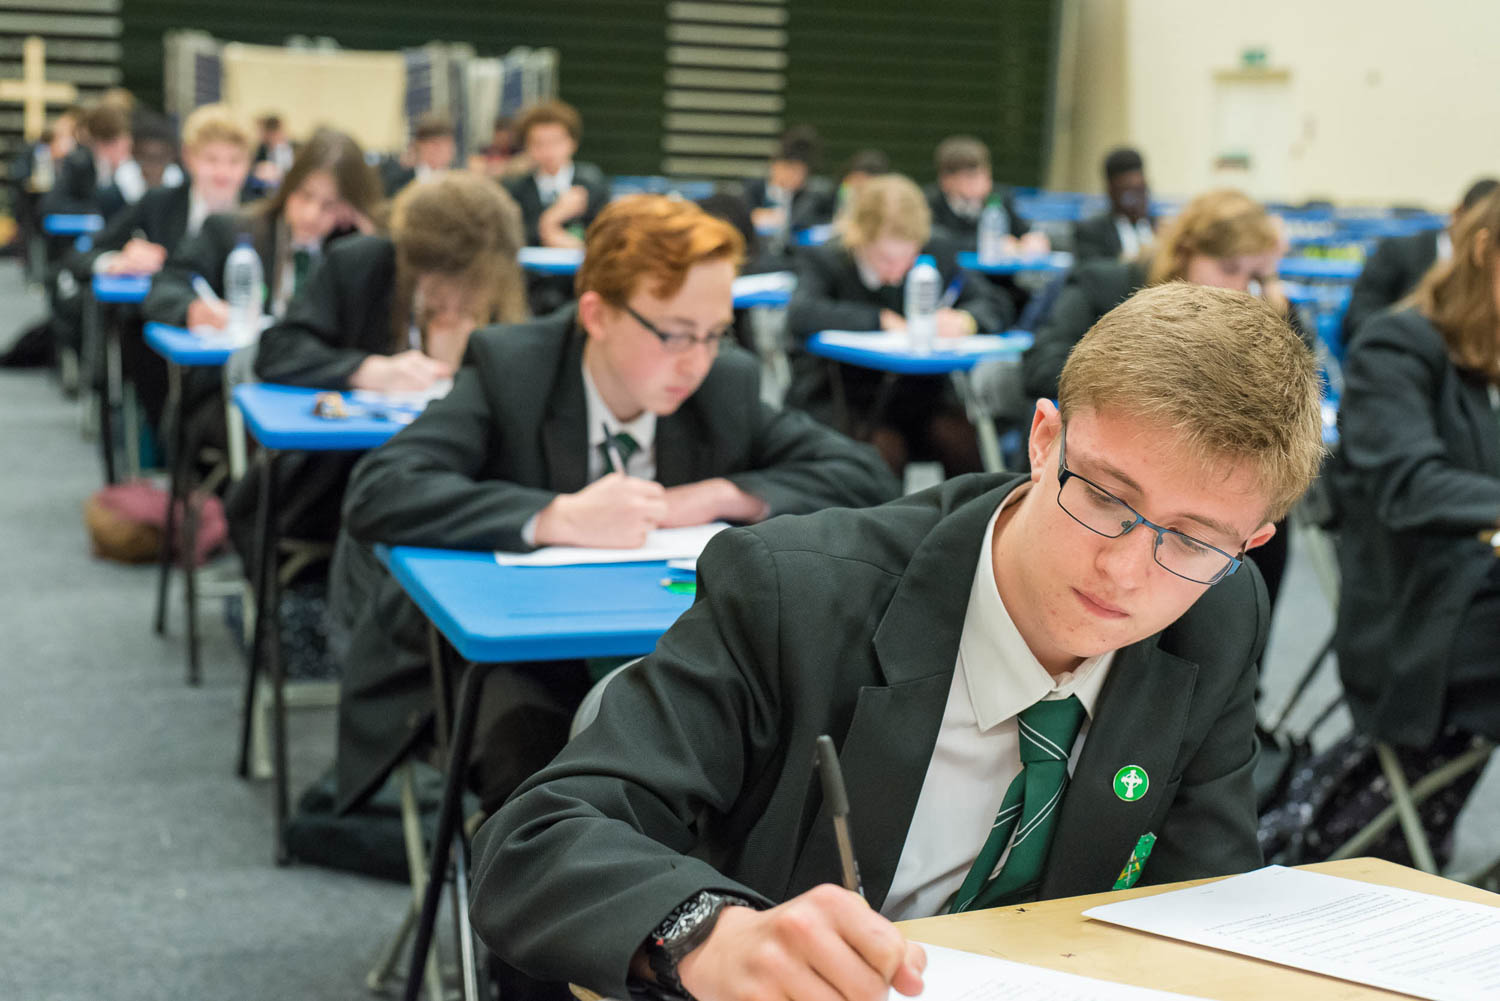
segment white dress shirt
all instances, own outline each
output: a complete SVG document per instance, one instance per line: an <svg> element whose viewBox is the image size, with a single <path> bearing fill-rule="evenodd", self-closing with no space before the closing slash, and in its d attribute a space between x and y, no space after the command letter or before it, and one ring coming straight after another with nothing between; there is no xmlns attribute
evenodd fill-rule
<svg viewBox="0 0 1500 1001"><path fill-rule="evenodd" d="M626 462L626 473L637 478L654 480L656 475L654 444L657 415L649 410L631 421L623 422L616 418L599 393L585 362L581 364L589 445L587 459L588 481L592 483L612 470L607 468L602 448L606 436L623 432L629 434L639 446ZM535 532L540 512L531 517L522 528L522 539L529 546L536 546Z"/></svg>
<svg viewBox="0 0 1500 1001"><path fill-rule="evenodd" d="M574 166L570 161L554 175L548 175L539 170L534 172L534 177L543 206L550 206L563 193L572 188L574 175Z"/></svg>
<svg viewBox="0 0 1500 1001"><path fill-rule="evenodd" d="M1151 246L1154 241L1155 234L1150 221L1144 218L1133 224L1124 215L1116 215L1113 220L1122 246L1121 258L1128 260L1132 260L1140 256L1143 250Z"/></svg>
<svg viewBox="0 0 1500 1001"><path fill-rule="evenodd" d="M1076 669L1054 678L1032 654L1004 606L994 576L992 557L995 525L1001 511L1024 495L1030 484L1022 484L1008 495L988 522L975 570L952 682L940 729L898 863L881 913L893 921L941 914L962 883L986 839L1007 790L1022 768L1016 719L1020 712L1040 700L1077 696L1088 714L1074 743L1068 768L1071 775L1085 740L1097 699L1113 660L1113 651L1086 660Z"/></svg>
<svg viewBox="0 0 1500 1001"><path fill-rule="evenodd" d="M1451 234L1446 228L1438 231L1436 239L1436 260L1440 262L1448 261L1452 257L1453 249Z"/></svg>

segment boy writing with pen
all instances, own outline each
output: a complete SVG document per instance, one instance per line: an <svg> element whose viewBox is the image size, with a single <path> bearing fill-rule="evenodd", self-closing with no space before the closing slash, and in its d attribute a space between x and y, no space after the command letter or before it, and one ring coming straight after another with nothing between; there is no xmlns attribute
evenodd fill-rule
<svg viewBox="0 0 1500 1001"><path fill-rule="evenodd" d="M1272 307L1243 293L1177 284L1146 289L1104 316L1068 359L1057 405L1038 400L1029 437L1031 473L965 476L876 509L831 511L720 532L698 560L698 599L642 662L621 672L605 691L597 718L487 822L477 836L471 911L477 933L502 960L541 982L569 981L618 998L632 990L709 1001L746 998L873 999L920 992L924 956L893 921L1247 870L1260 864L1253 787L1256 670L1270 619L1264 585L1246 554L1266 541L1315 475L1322 455L1318 379L1312 354ZM824 795L811 765L818 736L837 742L864 896L838 886L837 796Z"/></svg>
<svg viewBox="0 0 1500 1001"><path fill-rule="evenodd" d="M589 226L584 262L576 278L577 302L533 321L483 327L471 335L451 392L357 466L350 479L329 591L336 637L347 649L339 714L338 793L343 808L362 801L424 732L433 711L424 618L373 555L374 543L520 552L546 545L637 548L653 529L727 521L752 524L776 514L878 504L896 495L897 485L874 452L792 410L775 410L761 401L759 363L732 341L732 282L744 248L739 231L689 202L642 194L615 201ZM543 671L519 664L488 672L470 779L485 806L492 808L563 745L572 713L590 680L580 663L549 663Z"/></svg>
<svg viewBox="0 0 1500 1001"><path fill-rule="evenodd" d="M893 380L874 370L832 363L801 350L808 337L825 330L866 331L904 331L904 281L922 251L930 252L947 291L936 314L936 333L939 338L1004 332L1016 315L1009 297L982 277L959 269L952 248L939 241L932 242L931 212L919 188L908 178L890 173L865 182L836 224L837 238L824 246L809 248L797 258L799 282L787 312L792 378L786 401L835 426L843 416L861 437L867 436L894 470L900 472L909 460L940 460L949 476L981 468L975 432L947 379L939 376L905 376Z"/></svg>

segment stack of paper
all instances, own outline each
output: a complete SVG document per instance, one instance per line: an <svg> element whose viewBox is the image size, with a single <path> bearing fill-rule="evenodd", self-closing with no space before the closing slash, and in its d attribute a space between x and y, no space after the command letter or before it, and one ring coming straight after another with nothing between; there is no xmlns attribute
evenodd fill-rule
<svg viewBox="0 0 1500 1001"><path fill-rule="evenodd" d="M924 945L928 963L923 975L924 989L919 998L929 1001L1165 1001L1170 998L1185 1001L1189 996L1105 981L931 945ZM892 989L887 1001L907 1001Z"/></svg>
<svg viewBox="0 0 1500 1001"><path fill-rule="evenodd" d="M824 343L873 351L893 353L911 353L912 347L909 335L903 331L880 332L826 331L818 335ZM934 354L982 354L1004 350L1012 346L1006 335L981 334L966 337L950 338L938 338L933 341L932 350Z"/></svg>
<svg viewBox="0 0 1500 1001"><path fill-rule="evenodd" d="M1436 1001L1491 1001L1500 996L1500 908L1306 871L1275 866L1209 884L1092 908L1084 916L1143 931Z"/></svg>
<svg viewBox="0 0 1500 1001"><path fill-rule="evenodd" d="M713 536L729 526L723 522L714 522L706 525L669 529L659 529L648 534L646 544L637 549L607 549L558 546L541 548L529 553L495 552L496 561L502 566L560 566L656 562L672 560L696 559Z"/></svg>

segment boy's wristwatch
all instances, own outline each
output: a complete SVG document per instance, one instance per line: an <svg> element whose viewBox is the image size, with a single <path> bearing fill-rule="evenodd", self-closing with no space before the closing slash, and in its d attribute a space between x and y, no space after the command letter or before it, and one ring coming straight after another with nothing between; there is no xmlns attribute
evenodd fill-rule
<svg viewBox="0 0 1500 1001"><path fill-rule="evenodd" d="M704 942L712 931L720 913L727 906L753 906L750 902L733 895L701 890L680 904L660 923L644 943L643 950L648 965L657 979L657 987L662 993L683 998L692 998L683 986L677 972L678 964L692 951Z"/></svg>

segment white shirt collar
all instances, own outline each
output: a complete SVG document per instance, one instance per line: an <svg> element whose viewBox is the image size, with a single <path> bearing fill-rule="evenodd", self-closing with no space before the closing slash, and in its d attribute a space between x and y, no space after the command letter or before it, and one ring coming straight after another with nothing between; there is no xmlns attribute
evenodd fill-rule
<svg viewBox="0 0 1500 1001"><path fill-rule="evenodd" d="M658 415L648 409L632 421L623 422L616 418L599 393L585 361L581 366L585 396L589 444L592 455L604 441L607 427L610 436L622 432L629 434L639 446L638 455L650 456L652 452Z"/></svg>
<svg viewBox="0 0 1500 1001"><path fill-rule="evenodd" d="M949 207L956 215L965 220L977 220L985 206L985 201L966 199L955 196L944 196Z"/></svg>
<svg viewBox="0 0 1500 1001"><path fill-rule="evenodd" d="M867 267L862 258L857 254L852 254L862 284L870 291L875 291L885 287L885 284L873 270Z"/></svg>
<svg viewBox="0 0 1500 1001"><path fill-rule="evenodd" d="M192 236L199 232L205 219L213 212L194 186L189 188L189 211L185 236Z"/></svg>
<svg viewBox="0 0 1500 1001"><path fill-rule="evenodd" d="M1452 258L1453 248L1451 235L1447 229L1443 229L1438 231L1436 239L1436 259L1439 261L1446 261Z"/></svg>
<svg viewBox="0 0 1500 1001"><path fill-rule="evenodd" d="M575 170L572 161L566 164L554 175L547 175L539 169L533 174L539 191L545 198L554 199L572 186Z"/></svg>
<svg viewBox="0 0 1500 1001"><path fill-rule="evenodd" d="M978 558L960 642L959 657L979 730L986 731L1013 717L1039 700L1077 696L1091 717L1114 654L1113 650L1086 660L1074 670L1055 678L1042 666L1019 633L1004 604L995 581L992 556L996 522L1004 509L1022 498L1031 485L1027 481L1009 493L988 522Z"/></svg>

